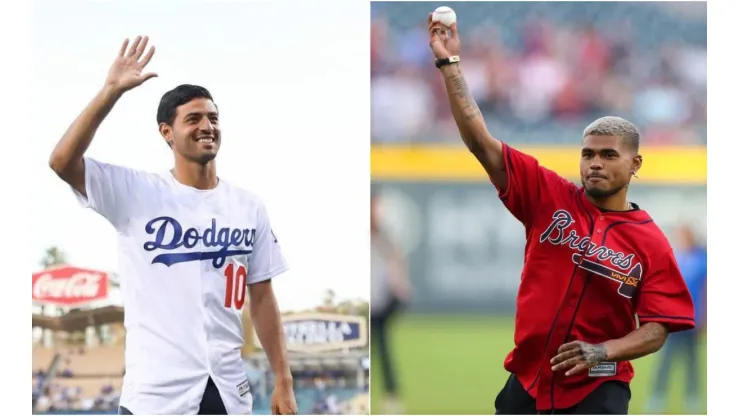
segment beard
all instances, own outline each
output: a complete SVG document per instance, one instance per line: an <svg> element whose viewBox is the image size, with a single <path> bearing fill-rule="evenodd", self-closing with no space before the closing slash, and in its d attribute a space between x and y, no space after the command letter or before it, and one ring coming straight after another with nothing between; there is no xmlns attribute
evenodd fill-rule
<svg viewBox="0 0 740 416"><path fill-rule="evenodd" d="M201 165L205 165L210 162L216 158L216 153L199 153L187 158L192 161Z"/></svg>
<svg viewBox="0 0 740 416"><path fill-rule="evenodd" d="M214 160L218 152L220 146L220 142L215 142L212 149L202 149L198 143L189 141L193 139L189 139L176 150L183 158L193 163L201 165L205 165Z"/></svg>
<svg viewBox="0 0 740 416"><path fill-rule="evenodd" d="M595 199L604 199L609 197L617 193L622 190L625 186L616 186L612 188L604 189L596 187L591 187L587 186L584 180L582 180L582 184L587 195Z"/></svg>

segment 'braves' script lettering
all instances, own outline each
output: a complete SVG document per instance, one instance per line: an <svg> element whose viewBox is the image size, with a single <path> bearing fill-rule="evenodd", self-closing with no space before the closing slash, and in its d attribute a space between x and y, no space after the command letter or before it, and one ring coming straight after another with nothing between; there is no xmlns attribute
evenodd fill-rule
<svg viewBox="0 0 740 416"><path fill-rule="evenodd" d="M572 215L566 210L558 210L553 215L553 221L541 235L539 239L540 243L549 242L554 245L566 245L573 249L584 253L586 257L594 257L601 261L609 260L613 265L622 269L627 270L631 268L634 258L634 254L626 255L620 252L616 252L604 246L598 244L592 241L590 236L579 236L576 230L568 230L575 222Z"/></svg>

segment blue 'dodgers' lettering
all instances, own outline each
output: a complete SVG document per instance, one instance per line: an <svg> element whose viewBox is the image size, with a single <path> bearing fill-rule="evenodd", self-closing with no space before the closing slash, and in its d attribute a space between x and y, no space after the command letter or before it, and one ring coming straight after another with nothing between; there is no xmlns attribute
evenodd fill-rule
<svg viewBox="0 0 740 416"><path fill-rule="evenodd" d="M228 227L218 228L216 219L211 219L211 226L200 233L197 228L191 228L184 230L182 226L176 219L166 216L162 216L150 220L145 226L145 233L154 236L154 240L146 242L142 247L147 251L163 250L168 252L159 254L152 259L152 264L159 263L169 267L174 264L193 261L210 260L215 268L219 268L224 265L227 257L250 254L255 241L256 229L232 229ZM220 249L215 251L195 251L169 252L181 248L191 249L197 246L199 242L205 247L211 248L215 247ZM171 235L167 238L168 230Z"/></svg>

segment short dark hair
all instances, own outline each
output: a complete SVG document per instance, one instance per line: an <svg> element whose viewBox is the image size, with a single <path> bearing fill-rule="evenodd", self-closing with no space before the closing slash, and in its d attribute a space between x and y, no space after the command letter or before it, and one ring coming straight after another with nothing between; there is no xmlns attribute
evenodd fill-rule
<svg viewBox="0 0 740 416"><path fill-rule="evenodd" d="M157 113L157 124L165 123L171 126L173 125L176 114L177 107L187 103L196 98L206 98L213 101L211 94L206 88L200 86L188 84L183 84L165 93L162 97L160 101Z"/></svg>

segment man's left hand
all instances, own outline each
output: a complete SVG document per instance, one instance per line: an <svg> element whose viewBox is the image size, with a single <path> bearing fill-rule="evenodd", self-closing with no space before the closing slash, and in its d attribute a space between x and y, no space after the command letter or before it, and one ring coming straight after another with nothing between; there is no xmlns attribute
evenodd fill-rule
<svg viewBox="0 0 740 416"><path fill-rule="evenodd" d="M271 410L273 415L297 415L297 405L292 386L284 383L277 383L273 391L271 402Z"/></svg>
<svg viewBox="0 0 740 416"><path fill-rule="evenodd" d="M606 347L602 344L591 344L581 341L572 341L561 346L558 350L558 354L549 362L553 365L552 372L559 371L568 370L564 375L570 376L589 369L607 359Z"/></svg>

